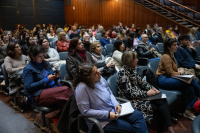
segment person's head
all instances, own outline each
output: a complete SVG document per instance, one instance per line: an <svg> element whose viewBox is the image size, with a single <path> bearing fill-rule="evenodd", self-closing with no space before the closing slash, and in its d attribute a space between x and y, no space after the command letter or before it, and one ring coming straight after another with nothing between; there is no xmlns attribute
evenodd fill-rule
<svg viewBox="0 0 200 133"><path fill-rule="evenodd" d="M8 30L7 35L9 38L9 40L11 40L13 35L12 31L9 31Z"/></svg>
<svg viewBox="0 0 200 133"><path fill-rule="evenodd" d="M101 32L105 31L103 27L104 26L99 26L98 31L98 32L103 33Z"/></svg>
<svg viewBox="0 0 200 133"><path fill-rule="evenodd" d="M97 41L93 41L95 42L91 43L90 48L90 52L93 53L101 54L102 50L101 43Z"/></svg>
<svg viewBox="0 0 200 133"><path fill-rule="evenodd" d="M28 53L28 54L32 62L42 63L42 65L46 70L48 67L48 66L45 60L44 59L44 55L45 51L43 47L40 45L33 45L29 48Z"/></svg>
<svg viewBox="0 0 200 133"><path fill-rule="evenodd" d="M115 41L113 49L113 53L116 49L117 50L121 52L123 52L125 50L125 46L122 40L118 40L116 41Z"/></svg>
<svg viewBox="0 0 200 133"><path fill-rule="evenodd" d="M58 35L58 41L65 41L66 39L66 33L62 31L62 33L61 31Z"/></svg>
<svg viewBox="0 0 200 133"><path fill-rule="evenodd" d="M147 43L148 39L148 35L146 34L142 34L141 37L141 41L145 43Z"/></svg>
<svg viewBox="0 0 200 133"><path fill-rule="evenodd" d="M157 23L156 24L155 22L154 27L155 30L159 27Z"/></svg>
<svg viewBox="0 0 200 133"><path fill-rule="evenodd" d="M122 27L122 23L120 22L118 23L120 27Z"/></svg>
<svg viewBox="0 0 200 133"><path fill-rule="evenodd" d="M165 40L164 46L164 50L163 54L173 54L175 51L176 53L178 48L176 39L172 38L168 38L170 39Z"/></svg>
<svg viewBox="0 0 200 133"><path fill-rule="evenodd" d="M69 45L68 54L74 56L75 55L77 50L80 51L86 50L84 48L84 46L81 40L77 37L76 37L72 39L71 40Z"/></svg>
<svg viewBox="0 0 200 133"><path fill-rule="evenodd" d="M172 31L173 29L172 25L168 25L168 27L167 27L169 31Z"/></svg>
<svg viewBox="0 0 200 133"><path fill-rule="evenodd" d="M73 31L74 34L78 34L78 30L75 28Z"/></svg>
<svg viewBox="0 0 200 133"><path fill-rule="evenodd" d="M153 31L154 33L153 29L149 28L147 30L147 34L148 36L152 36Z"/></svg>
<svg viewBox="0 0 200 133"><path fill-rule="evenodd" d="M33 38L34 37L28 36L30 37L26 37L28 38L26 39L28 47L29 47L35 44L35 42Z"/></svg>
<svg viewBox="0 0 200 133"><path fill-rule="evenodd" d="M160 27L156 29L156 32L161 33L163 33L163 31L162 27Z"/></svg>
<svg viewBox="0 0 200 133"><path fill-rule="evenodd" d="M4 39L0 38L0 46L3 46L4 44L3 40Z"/></svg>
<svg viewBox="0 0 200 133"><path fill-rule="evenodd" d="M83 40L85 43L89 43L90 39L90 37L88 33L86 32L83 36Z"/></svg>
<svg viewBox="0 0 200 133"><path fill-rule="evenodd" d="M49 47L49 41L45 38L40 38L39 42L39 46L40 44L44 49L48 49Z"/></svg>
<svg viewBox="0 0 200 133"><path fill-rule="evenodd" d="M133 24L132 23L130 28L134 29L135 25Z"/></svg>
<svg viewBox="0 0 200 133"><path fill-rule="evenodd" d="M141 34L141 32L142 32L140 28L137 28L136 31L137 34Z"/></svg>
<svg viewBox="0 0 200 133"><path fill-rule="evenodd" d="M189 35L192 34L196 36L196 34L197 28L193 27L189 30L191 31L188 33Z"/></svg>
<svg viewBox="0 0 200 133"><path fill-rule="evenodd" d="M174 29L175 31L179 31L179 27L176 25Z"/></svg>
<svg viewBox="0 0 200 133"><path fill-rule="evenodd" d="M36 25L36 30L37 32L41 30L41 25L39 24Z"/></svg>
<svg viewBox="0 0 200 133"><path fill-rule="evenodd" d="M9 43L6 50L6 54L11 58L15 58L16 57L21 56L22 53L21 50L20 46L17 41L13 41Z"/></svg>
<svg viewBox="0 0 200 133"><path fill-rule="evenodd" d="M147 29L151 28L149 24L147 24L146 26L146 30Z"/></svg>
<svg viewBox="0 0 200 133"><path fill-rule="evenodd" d="M189 39L190 39L189 35L185 34L180 35L178 38L179 43L180 41L180 45L187 46L189 45Z"/></svg>
<svg viewBox="0 0 200 133"><path fill-rule="evenodd" d="M138 60L137 57L136 53L132 51L128 50L126 50L125 52L124 50L121 60L123 65L131 67L136 67L137 65Z"/></svg>
<svg viewBox="0 0 200 133"><path fill-rule="evenodd" d="M58 28L56 31L57 36L60 32L64 32L65 31L61 28Z"/></svg>
<svg viewBox="0 0 200 133"><path fill-rule="evenodd" d="M91 38L93 36L93 32L92 29L90 29L89 28L88 33Z"/></svg>
<svg viewBox="0 0 200 133"><path fill-rule="evenodd" d="M38 41L39 39L44 37L44 33L41 31L39 31L38 34Z"/></svg>
<svg viewBox="0 0 200 133"><path fill-rule="evenodd" d="M51 27L49 27L47 31L47 33L54 33L53 28Z"/></svg>
<svg viewBox="0 0 200 133"><path fill-rule="evenodd" d="M22 37L25 41L27 38L28 36L29 38L29 33L25 31L24 33L23 31Z"/></svg>
<svg viewBox="0 0 200 133"><path fill-rule="evenodd" d="M9 41L9 37L6 35L1 35L1 38L6 45Z"/></svg>
<svg viewBox="0 0 200 133"><path fill-rule="evenodd" d="M115 32L118 32L119 30L120 29L116 26L115 28Z"/></svg>
<svg viewBox="0 0 200 133"><path fill-rule="evenodd" d="M102 37L107 38L108 36L108 35L104 30L102 33Z"/></svg>
<svg viewBox="0 0 200 133"><path fill-rule="evenodd" d="M126 30L125 29L121 29L120 32L120 34L125 35L126 34Z"/></svg>
<svg viewBox="0 0 200 133"><path fill-rule="evenodd" d="M112 30L116 29L115 28L115 25L112 25Z"/></svg>
<svg viewBox="0 0 200 133"><path fill-rule="evenodd" d="M83 82L88 86L93 89L95 89L94 84L98 81L100 81L101 77L101 72L96 68L95 64L89 63L81 63L81 65L80 63L76 69L73 81L73 86L75 86L75 87L81 82Z"/></svg>

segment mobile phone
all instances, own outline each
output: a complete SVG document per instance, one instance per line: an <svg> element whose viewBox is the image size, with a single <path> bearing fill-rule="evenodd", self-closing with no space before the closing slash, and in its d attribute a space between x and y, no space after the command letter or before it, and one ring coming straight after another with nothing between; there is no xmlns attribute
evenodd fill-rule
<svg viewBox="0 0 200 133"><path fill-rule="evenodd" d="M56 70L55 73L56 74L60 72L60 70Z"/></svg>

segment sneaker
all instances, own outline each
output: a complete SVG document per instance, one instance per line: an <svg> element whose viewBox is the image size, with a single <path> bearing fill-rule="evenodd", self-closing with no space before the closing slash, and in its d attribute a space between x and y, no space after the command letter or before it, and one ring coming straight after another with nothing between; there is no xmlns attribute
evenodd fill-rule
<svg viewBox="0 0 200 133"><path fill-rule="evenodd" d="M191 112L193 111L191 111L187 109L186 109L184 113L183 112L183 116L192 120L194 120L196 116Z"/></svg>

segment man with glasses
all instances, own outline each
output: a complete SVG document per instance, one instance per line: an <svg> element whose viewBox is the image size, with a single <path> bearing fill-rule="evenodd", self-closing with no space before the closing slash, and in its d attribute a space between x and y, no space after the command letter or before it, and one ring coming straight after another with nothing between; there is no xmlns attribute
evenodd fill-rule
<svg viewBox="0 0 200 133"><path fill-rule="evenodd" d="M83 44L86 51L90 52L90 45L91 45L90 41L90 37L88 33L85 33L83 36Z"/></svg>

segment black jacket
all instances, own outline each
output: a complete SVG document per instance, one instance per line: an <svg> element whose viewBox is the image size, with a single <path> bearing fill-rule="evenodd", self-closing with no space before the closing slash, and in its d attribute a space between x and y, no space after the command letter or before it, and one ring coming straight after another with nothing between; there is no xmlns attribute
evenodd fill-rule
<svg viewBox="0 0 200 133"><path fill-rule="evenodd" d="M161 34L159 33L154 34L157 36L156 41L156 43L160 43L158 42L163 43L164 43L164 41Z"/></svg>
<svg viewBox="0 0 200 133"><path fill-rule="evenodd" d="M73 79L75 72L76 69L80 63L84 62L84 61L78 53L77 52L74 56L68 55L68 57L66 59L66 68L67 72L65 76L65 79L68 80L73 80ZM90 53L86 51L86 58L88 63L95 63L95 62L92 57Z"/></svg>
<svg viewBox="0 0 200 133"><path fill-rule="evenodd" d="M90 42L86 43L83 41L83 44L86 51L90 52L90 47L91 43Z"/></svg>
<svg viewBox="0 0 200 133"><path fill-rule="evenodd" d="M148 36L150 41L151 41L153 45L156 45L156 39L155 41L154 36Z"/></svg>
<svg viewBox="0 0 200 133"><path fill-rule="evenodd" d="M21 50L23 55L27 55L28 48L27 43L24 39L22 39L19 44L20 44Z"/></svg>
<svg viewBox="0 0 200 133"><path fill-rule="evenodd" d="M80 113L79 109L78 108L74 93L72 93L64 109L65 110L63 110L58 122L57 128L60 132L71 133L79 133L78 130L78 116Z"/></svg>
<svg viewBox="0 0 200 133"><path fill-rule="evenodd" d="M153 53L149 50L148 50L142 45L148 45L142 42L141 41L137 47L136 52L137 50L138 57L144 57L149 59L154 58L153 54L155 53ZM150 46L149 49L151 48Z"/></svg>

